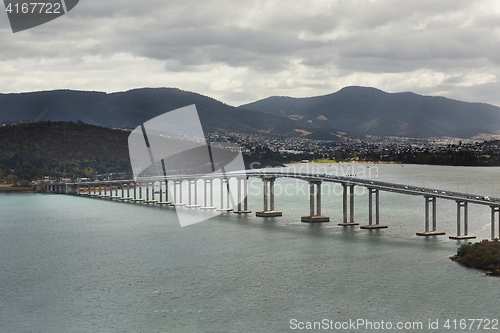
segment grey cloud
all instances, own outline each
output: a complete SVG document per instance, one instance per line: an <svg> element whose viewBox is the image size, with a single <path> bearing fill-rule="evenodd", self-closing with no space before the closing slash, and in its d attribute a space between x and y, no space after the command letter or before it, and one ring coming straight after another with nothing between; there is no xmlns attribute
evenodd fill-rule
<svg viewBox="0 0 500 333"><path fill-rule="evenodd" d="M274 2L214 0L210 1L180 0L163 1L155 0L138 1L124 0L86 0L64 17L44 26L13 36L4 21L0 22L0 57L5 61L22 58L79 59L86 56L99 56L106 57L121 53L162 61L166 72L202 72L217 66L225 65L231 68L245 68L252 73L252 77L280 77L295 66L303 66L302 76L294 78L296 86L303 84L306 88L324 90L331 86L331 74L346 77L355 73L366 73L379 75L427 70L447 74L447 78L439 89L448 91L468 78L467 74L490 66L496 70L500 62L500 56L496 49L500 41L499 26L499 14L493 11L478 10L485 2L457 0L432 1L428 0L411 1L389 0L318 1L302 2L278 1ZM226 92L229 99L248 98L249 94ZM324 76L318 75L320 71L329 72ZM322 82L311 82L314 78Z"/></svg>

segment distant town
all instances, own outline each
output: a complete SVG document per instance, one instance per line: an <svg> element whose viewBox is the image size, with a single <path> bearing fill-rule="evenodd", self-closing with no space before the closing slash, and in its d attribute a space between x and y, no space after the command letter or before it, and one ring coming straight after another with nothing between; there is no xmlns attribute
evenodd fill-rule
<svg viewBox="0 0 500 333"><path fill-rule="evenodd" d="M289 138L231 133L222 134L217 132L210 134L208 141L222 141L233 142L240 145L244 154L256 161L272 162L310 161L318 160L336 162L350 161L371 162L384 162L430 164L459 165L500 165L500 141L496 140L485 141L484 138L462 139L449 137L429 138L412 138L367 136L358 138L347 136L341 141L313 140L299 137Z"/></svg>
<svg viewBox="0 0 500 333"><path fill-rule="evenodd" d="M462 139L450 137L426 138L416 138L365 136L341 132L337 132L334 140L315 140L302 137L289 137L270 133L256 134L248 134L213 131L207 137L208 142L232 142L241 147L247 169L277 166L295 162L313 162L326 163L349 162L368 162L470 166L500 166L500 142L496 136L492 135L477 136L470 139ZM48 181L69 181L79 179L101 179L121 177L130 177L131 169L129 160L127 139L130 130L119 128L107 128L76 122L30 122L0 126L0 183L4 185L31 186L33 182Z"/></svg>

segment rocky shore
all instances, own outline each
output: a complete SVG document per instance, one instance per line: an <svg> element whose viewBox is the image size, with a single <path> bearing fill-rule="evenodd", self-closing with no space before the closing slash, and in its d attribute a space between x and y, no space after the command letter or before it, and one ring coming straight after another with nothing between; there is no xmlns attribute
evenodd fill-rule
<svg viewBox="0 0 500 333"><path fill-rule="evenodd" d="M487 271L489 275L496 276L500 276L500 241L497 239L493 240L482 240L481 242L464 244L457 250L457 254L449 258L450 259L466 266Z"/></svg>

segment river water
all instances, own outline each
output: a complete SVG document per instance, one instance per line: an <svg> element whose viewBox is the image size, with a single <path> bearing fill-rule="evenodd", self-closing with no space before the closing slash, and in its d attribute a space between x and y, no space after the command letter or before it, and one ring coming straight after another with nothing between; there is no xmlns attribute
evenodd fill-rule
<svg viewBox="0 0 500 333"><path fill-rule="evenodd" d="M263 218L226 213L204 222L180 228L174 208L55 194L0 194L0 332L270 332L311 331L297 329L308 322L331 321L331 330L315 330L353 332L392 331L379 325L390 323L394 332L398 323L406 324L409 332L467 331L454 328L453 319L481 319L498 320L499 279L454 263L448 259L464 241L449 240L447 236L456 234L456 202L437 200L438 229L446 232L446 236L423 238L414 234L424 229L424 197L381 192L380 222L390 227L379 231L337 226L342 219L340 187L323 185L323 214L331 217L331 223L309 225L300 222L300 215L307 215L309 208L307 187L291 179L277 179L276 184L276 208L283 211L283 217ZM497 182L500 168L393 165L338 164L300 165L294 167L332 174L350 174L385 181L500 197L500 187ZM488 206L469 205L469 233L483 239L490 237L490 210ZM262 181L252 180L249 189L249 207L254 212L262 209ZM367 191L356 191L355 220L367 225ZM428 328L437 321L439 329ZM353 320L362 325L353 328Z"/></svg>

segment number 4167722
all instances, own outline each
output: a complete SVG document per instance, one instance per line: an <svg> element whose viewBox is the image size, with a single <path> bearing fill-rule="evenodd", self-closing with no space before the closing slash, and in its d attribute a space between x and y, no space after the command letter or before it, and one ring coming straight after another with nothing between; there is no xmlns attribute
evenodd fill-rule
<svg viewBox="0 0 500 333"><path fill-rule="evenodd" d="M32 3L18 3L14 4L10 3L6 8L6 10L10 15L11 13L18 14L61 14L61 3Z"/></svg>
<svg viewBox="0 0 500 333"><path fill-rule="evenodd" d="M455 330L459 329L466 330L478 329L487 330L499 330L499 323L498 319L461 319L459 320L455 319L451 320L449 319L444 323L443 327L447 329L451 329Z"/></svg>

